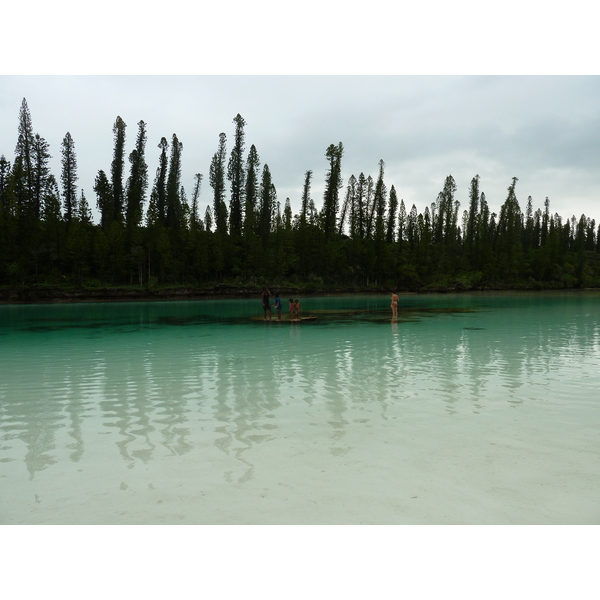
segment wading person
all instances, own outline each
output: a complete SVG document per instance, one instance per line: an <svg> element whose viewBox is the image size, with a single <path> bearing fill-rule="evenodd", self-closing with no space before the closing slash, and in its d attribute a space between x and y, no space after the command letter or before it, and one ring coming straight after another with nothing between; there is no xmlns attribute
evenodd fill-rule
<svg viewBox="0 0 600 600"><path fill-rule="evenodd" d="M396 292L392 292L391 297L391 303L392 315L393 317L397 317L397 310L399 298Z"/></svg>
<svg viewBox="0 0 600 600"><path fill-rule="evenodd" d="M281 317L282 305L279 293L277 292L276 291L275 298L275 303L273 307L277 311L277 315L278 321L281 321Z"/></svg>
<svg viewBox="0 0 600 600"><path fill-rule="evenodd" d="M300 320L301 307L299 299L296 299L294 302L294 312L295 318L296 320Z"/></svg>
<svg viewBox="0 0 600 600"><path fill-rule="evenodd" d="M269 314L269 320L272 320L272 313L270 303L270 291L264 286L261 296L262 305L263 307L264 319L266 322L267 310Z"/></svg>

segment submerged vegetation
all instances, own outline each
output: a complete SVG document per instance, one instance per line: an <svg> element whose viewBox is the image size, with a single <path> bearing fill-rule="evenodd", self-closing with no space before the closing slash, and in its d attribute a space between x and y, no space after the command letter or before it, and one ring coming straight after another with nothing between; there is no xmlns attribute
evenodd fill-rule
<svg viewBox="0 0 600 600"><path fill-rule="evenodd" d="M385 182L385 163L380 161L377 177L352 174L344 184L341 173L343 143L329 145L325 153L328 164L321 209L317 209L311 196L312 170L305 173L299 213L293 215L289 197L281 206L268 164L263 165L254 144L246 154L244 120L239 114L233 120L235 127L233 147L228 155L226 134L222 132L208 170L211 200L202 216L198 207L204 175L196 173L190 199L181 183L182 144L174 133L170 142L164 136L158 145L158 167L148 196L149 178L146 157L146 123L139 121L135 146L129 155L128 177L125 162L126 123L118 116L113 127L114 148L110 172L99 170L93 188L101 222L95 223L84 191L78 192L75 142L68 132L61 145L61 173L58 180L49 170L49 144L34 130L25 98L20 110L14 162L0 155L0 286L132 286L152 290L167 286L255 286L265 282L311 289L339 288L416 290L439 289L600 287L600 228L587 216L565 218L551 213L549 200L535 210L530 196L523 211L516 197L517 177L513 178L499 213L491 212L477 174L470 183L468 207L461 212L454 178L448 174L436 199L420 214L414 204L410 209Z"/></svg>

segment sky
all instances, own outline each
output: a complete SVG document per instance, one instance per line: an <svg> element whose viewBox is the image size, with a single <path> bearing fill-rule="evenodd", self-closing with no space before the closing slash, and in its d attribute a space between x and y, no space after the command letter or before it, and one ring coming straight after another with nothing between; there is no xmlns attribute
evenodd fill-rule
<svg viewBox="0 0 600 600"><path fill-rule="evenodd" d="M68 131L73 137L78 164L78 187L95 208L94 179L101 168L109 175L114 143L112 128L118 115L126 122L126 156L133 149L140 119L147 123L146 157L151 185L158 166L158 144L163 135L170 142L174 133L183 145L181 182L191 199L196 172L204 175L199 202L201 215L212 200L208 169L222 132L226 133L228 156L234 143L234 117L240 113L245 120L246 154L253 143L261 159L261 167L268 163L281 205L289 198L294 212L298 211L306 170L313 171L311 195L318 209L321 205L328 162L325 156L328 145L343 142L342 175L345 189L350 175L378 176L380 159L385 162L384 177L388 192L393 185L409 211L414 203L420 213L435 200L449 174L455 179L461 211L467 208L470 181L476 174L492 211L499 211L513 177L518 177L517 197L523 210L531 195L534 209L543 207L548 196L552 214L600 217L600 76L409 75L149 75L18 75L0 77L0 153L12 161L17 138L18 117L22 99L26 98L35 131L50 143L52 173L59 179L62 140Z"/></svg>

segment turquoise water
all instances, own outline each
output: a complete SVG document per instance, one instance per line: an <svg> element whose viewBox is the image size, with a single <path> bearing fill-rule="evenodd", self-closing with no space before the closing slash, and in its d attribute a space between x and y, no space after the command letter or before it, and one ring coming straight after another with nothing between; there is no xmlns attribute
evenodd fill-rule
<svg viewBox="0 0 600 600"><path fill-rule="evenodd" d="M401 295L398 321L391 322L388 297L302 298L303 314L318 317L304 323L263 322L260 300L241 300L0 306L0 523L162 523L211 524L600 523L600 293L594 293Z"/></svg>

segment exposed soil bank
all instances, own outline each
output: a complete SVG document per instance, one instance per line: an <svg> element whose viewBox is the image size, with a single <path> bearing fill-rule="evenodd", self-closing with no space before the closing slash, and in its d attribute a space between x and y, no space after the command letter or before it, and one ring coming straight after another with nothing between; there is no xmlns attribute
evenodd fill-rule
<svg viewBox="0 0 600 600"><path fill-rule="evenodd" d="M220 284L210 288L200 288L185 286L157 289L117 287L93 288L77 287L67 288L44 286L13 287L0 289L0 304L46 303L97 302L155 301L198 299L253 298L259 297L262 290L261 286L235 286ZM282 287L270 287L271 293L278 291L282 298L348 294L389 294L392 290L386 288L330 286L320 286L309 289L297 287ZM437 293L519 291L565 291L565 289L532 287L493 286L481 288L466 288L461 285L451 287L430 287L417 290L395 290L401 293Z"/></svg>

